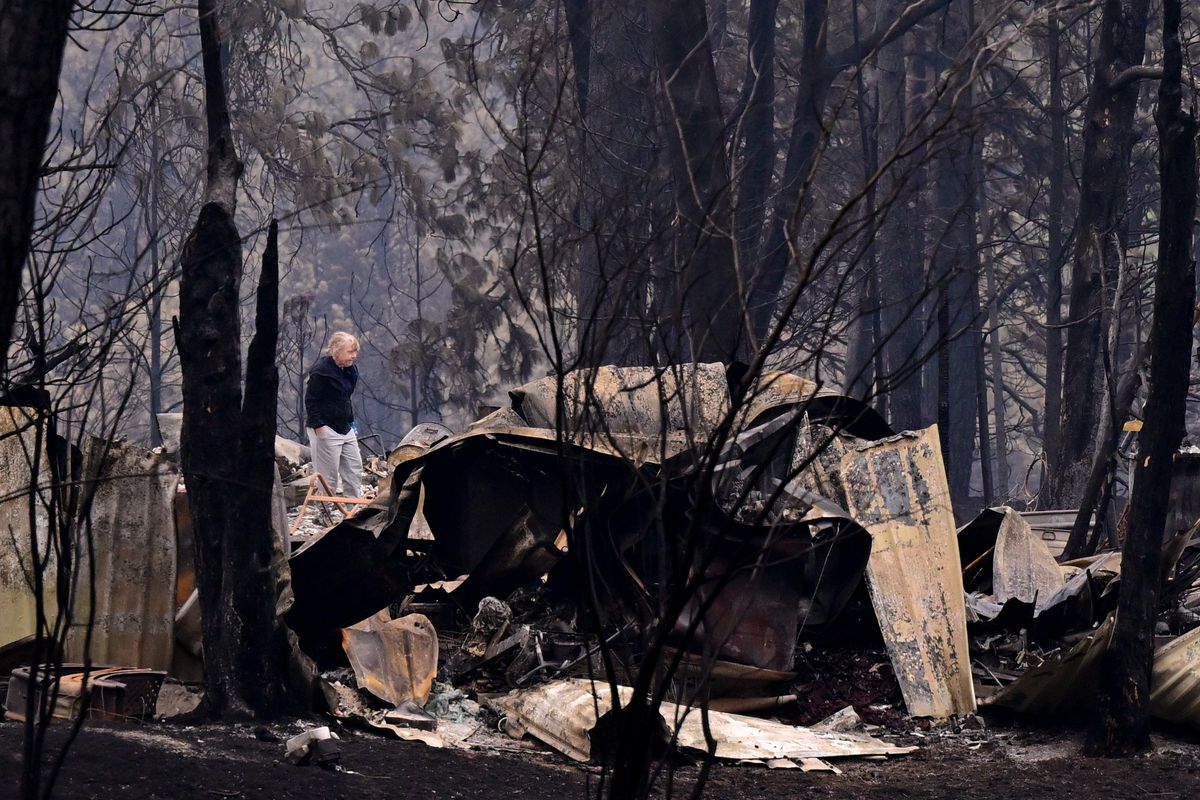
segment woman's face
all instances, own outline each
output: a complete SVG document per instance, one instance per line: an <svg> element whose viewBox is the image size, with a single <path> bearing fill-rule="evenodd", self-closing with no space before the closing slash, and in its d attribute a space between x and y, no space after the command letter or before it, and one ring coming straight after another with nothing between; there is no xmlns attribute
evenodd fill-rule
<svg viewBox="0 0 1200 800"><path fill-rule="evenodd" d="M344 368L351 366L356 362L359 351L358 344L354 343L345 346L335 351L331 354L335 362L339 367Z"/></svg>

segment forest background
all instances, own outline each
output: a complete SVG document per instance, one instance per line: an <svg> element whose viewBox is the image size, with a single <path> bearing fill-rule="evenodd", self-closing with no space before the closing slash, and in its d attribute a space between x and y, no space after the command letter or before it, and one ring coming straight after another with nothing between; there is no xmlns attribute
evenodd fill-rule
<svg viewBox="0 0 1200 800"><path fill-rule="evenodd" d="M572 363L666 363L673 356L661 301L680 277L680 183L655 47L696 20L707 20L713 70L703 101L727 159L715 197L727 206L738 274L706 273L691 286L738 287L747 342L764 340L773 321L780 325L766 362L869 400L901 429L940 422L957 506L1007 501L1050 507L1077 505L1095 451L1105 397L1116 398L1120 375L1144 371L1158 230L1157 138L1152 131L1160 26L1150 3L880 2L662 2L635 9L607 2L321 3L281 0L229 5L224 17L233 130L246 167L237 219L248 264L256 261L270 217L281 218L280 433L301 439L303 377L332 329L353 329L363 340L360 428L389 448L417 421L442 421L458 429L520 381L546 374L564 354ZM77 12L67 51L8 376L18 386L44 373L51 391L95 398L88 407L115 409L132 392L116 429L139 442L158 443L154 414L181 408L180 375L174 337L180 245L198 210L204 178L204 116L195 9L139 3ZM1184 83L1195 84L1196 24L1184 8ZM1106 6L1121 11L1118 46L1103 43ZM1139 413L1137 396L1103 421ZM250 269L242 291L248 309L255 282Z"/></svg>

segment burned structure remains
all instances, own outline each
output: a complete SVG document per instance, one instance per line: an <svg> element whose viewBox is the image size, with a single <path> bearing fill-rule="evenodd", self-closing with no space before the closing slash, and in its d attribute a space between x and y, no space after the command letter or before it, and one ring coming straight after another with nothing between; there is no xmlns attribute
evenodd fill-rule
<svg viewBox="0 0 1200 800"><path fill-rule="evenodd" d="M577 761L608 759L614 721L640 695L654 707L662 746L734 761L830 770L826 758L900 755L911 750L864 730L864 720L964 717L993 705L1044 716L1088 701L1099 655L1108 644L1120 578L1120 554L1112 551L1061 563L1056 559L1062 520L1001 506L957 528L936 429L896 432L869 406L790 373L770 373L742 386L719 364L667 369L606 367L538 380L511 391L509 404L456 433L432 422L419 425L386 457L367 464L375 496L362 504L345 503L308 472L302 447L280 439L276 531L292 573L278 608L313 666L325 711L339 721L435 747L486 747L498 737L531 737ZM84 668L57 682L56 715L99 718L151 716L162 680L195 681L203 668L184 488L173 465L167 418L167 445L154 454L117 442L90 455L113 480L90 509L96 597L75 618L92 622L88 647L69 637L66 662L86 662L95 692L71 692ZM1196 529L1181 508L1166 543L1164 634L1154 673L1153 713L1174 723L1200 724ZM19 719L31 693L46 692L26 668L31 588L21 577L29 524L12 498L0 510L15 533L0 555L6 613L0 653L9 682L7 714ZM814 664L858 650L879 654L870 669L888 688L871 696L822 688ZM336 763L336 736L326 731L288 744L297 761ZM4 409L9 435L0 444L0 457L16 465L28 450L19 409ZM3 497L15 498L31 476L13 468ZM1179 455L1180 481L1194 472L1194 455Z"/></svg>

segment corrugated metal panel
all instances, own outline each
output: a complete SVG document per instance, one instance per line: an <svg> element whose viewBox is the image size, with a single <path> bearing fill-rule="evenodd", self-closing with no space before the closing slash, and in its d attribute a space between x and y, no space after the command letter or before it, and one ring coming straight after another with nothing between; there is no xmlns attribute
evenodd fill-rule
<svg viewBox="0 0 1200 800"><path fill-rule="evenodd" d="M1151 699L1151 708L1155 716L1173 722L1200 726L1200 627L1167 643L1156 651L1153 672Z"/></svg>
<svg viewBox="0 0 1200 800"><path fill-rule="evenodd" d="M665 736L675 735L674 743L686 750L707 753L709 733L716 744L715 758L742 762L784 758L827 758L901 755L915 751L917 747L901 747L862 733L826 731L794 726L732 713L709 711L706 720L699 709L663 702L657 710L665 725L661 732ZM592 734L600 718L612 710L613 699L609 685L582 679L567 679L490 698L488 704L504 716L504 731L516 738L528 733L576 761L589 761L592 756ZM618 685L615 689L623 707L632 700L634 689Z"/></svg>
<svg viewBox="0 0 1200 800"><path fill-rule="evenodd" d="M0 407L0 498L7 498L0 501L0 646L34 635L36 622L32 577L32 544L29 511L32 459L36 439L32 411L13 407ZM37 503L37 547L39 553L46 553L48 527L44 505ZM49 464L43 444L37 485L48 486L51 482ZM55 571L52 560L44 574L52 580ZM53 585L47 587L44 596L53 600ZM48 615L55 613L52 605L47 610Z"/></svg>
<svg viewBox="0 0 1200 800"><path fill-rule="evenodd" d="M569 434L579 430L592 431L602 418L603 430L653 437L664 431L689 430L701 441L713 431L729 407L728 385L723 364L688 364L665 370L649 367L600 367L594 370L575 370L563 376L561 385L566 419L558 420L558 382L553 376L529 383L510 392L514 407L531 426L555 429L559 423Z"/></svg>
<svg viewBox="0 0 1200 800"><path fill-rule="evenodd" d="M988 700L988 704L1007 706L1021 712L1046 716L1077 713L1079 708L1094 703L1101 657L1111 645L1115 624L1111 614L1096 631L1078 643L1064 656L1032 669ZM1200 726L1200 627L1173 640L1155 651L1150 702L1151 712L1155 717L1176 723Z"/></svg>
<svg viewBox="0 0 1200 800"><path fill-rule="evenodd" d="M955 526L936 426L848 450L841 460L839 469L851 516L871 533L872 548L867 567L868 589L908 711L913 716L943 717L974 712L975 702L968 648L964 593Z"/></svg>
<svg viewBox="0 0 1200 800"><path fill-rule="evenodd" d="M94 663L169 670L173 653L177 558L173 504L179 477L173 466L146 450L121 442L111 444L105 459L105 442L94 438L85 457L85 476L99 476L90 518L94 550L94 621L90 656ZM76 624L68 641L67 657L82 661L88 602L86 588L77 602ZM86 551L81 549L82 581L87 575Z"/></svg>

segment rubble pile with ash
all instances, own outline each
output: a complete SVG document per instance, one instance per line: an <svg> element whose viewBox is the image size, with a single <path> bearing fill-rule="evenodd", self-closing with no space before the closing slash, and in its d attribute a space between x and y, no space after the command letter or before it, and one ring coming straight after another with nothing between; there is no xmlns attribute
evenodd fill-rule
<svg viewBox="0 0 1200 800"><path fill-rule="evenodd" d="M914 729L923 720L974 720L979 705L1049 716L1083 702L1107 643L1120 584L1120 554L1108 551L1068 562L1057 558L1064 515L994 508L956 529L936 429L897 433L867 404L828 392L795 375L771 372L752 387L732 387L721 365L696 365L676 370L607 367L515 388L511 403L456 434L433 422L419 425L385 459L370 459L364 471L366 503L325 496L297 443L280 442L280 540L289 543L294 602L284 618L319 671L318 683L330 721L436 747L511 749L546 745L578 761L596 758L592 749L642 691L658 708L655 726L663 748L704 751L711 732L717 758L812 770L837 770L825 758L900 756L910 748L881 738ZM1153 713L1171 721L1200 725L1200 540L1190 527L1170 537ZM179 614L171 633L195 670L200 656L198 606L180 568ZM294 744L297 762L336 747L316 734Z"/></svg>

